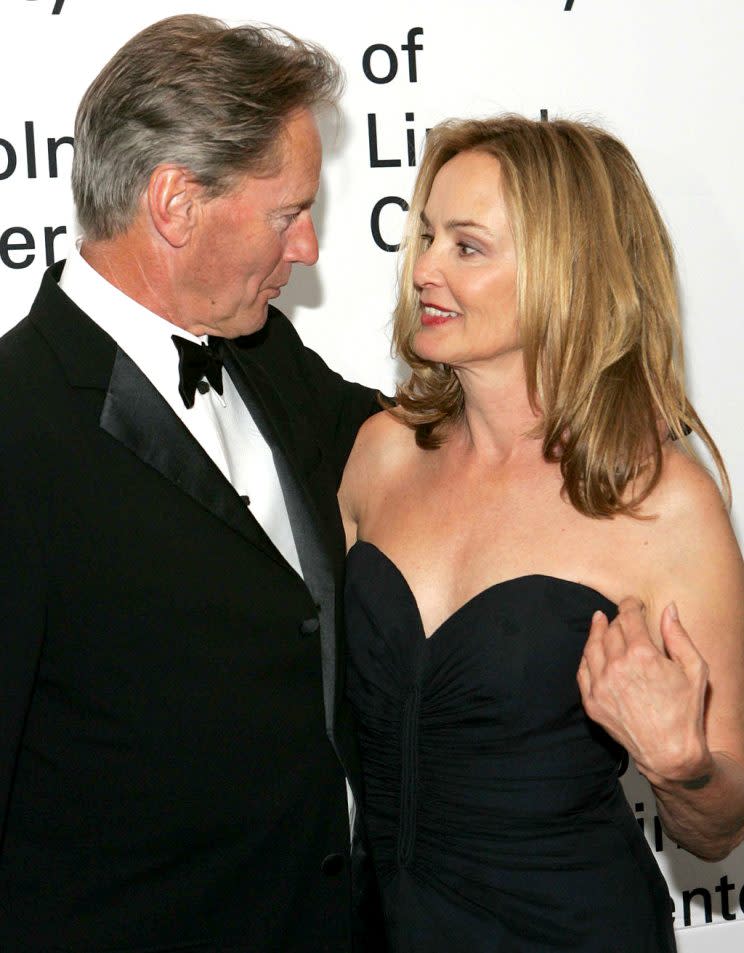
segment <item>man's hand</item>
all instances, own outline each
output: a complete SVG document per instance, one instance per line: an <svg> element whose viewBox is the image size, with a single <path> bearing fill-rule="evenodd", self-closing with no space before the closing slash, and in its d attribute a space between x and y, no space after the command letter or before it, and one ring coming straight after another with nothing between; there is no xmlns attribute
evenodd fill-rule
<svg viewBox="0 0 744 953"><path fill-rule="evenodd" d="M704 717L709 668L680 623L675 603L668 604L661 617L662 646L655 645L647 628L644 605L637 599L629 596L621 601L617 617L610 624L603 612L595 612L577 677L585 712L627 750L641 772L653 785L682 784L686 787L703 786L712 769L712 758L705 739Z"/></svg>

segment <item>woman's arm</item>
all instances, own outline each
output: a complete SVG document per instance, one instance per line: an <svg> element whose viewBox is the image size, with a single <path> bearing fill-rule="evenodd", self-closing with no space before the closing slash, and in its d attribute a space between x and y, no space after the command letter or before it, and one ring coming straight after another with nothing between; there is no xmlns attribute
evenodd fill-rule
<svg viewBox="0 0 744 953"><path fill-rule="evenodd" d="M602 613L596 613L577 676L586 712L624 746L654 788L662 822L670 836L689 851L707 860L722 859L744 838L744 565L725 510L715 485L693 463L673 461L671 484L660 496L658 523L650 532L650 545L659 564L650 590L654 606L666 605L657 627L638 599L622 600L617 618L610 624Z"/></svg>
<svg viewBox="0 0 744 953"><path fill-rule="evenodd" d="M361 427L346 465L339 490L338 499L347 539L347 549L352 546L360 532L367 531L370 516L374 519L381 511L384 516L384 501L387 485L399 482L400 467L410 454L415 445L411 431L388 412L383 411L369 418Z"/></svg>
<svg viewBox="0 0 744 953"><path fill-rule="evenodd" d="M360 440L358 436L345 467L338 493L338 501L346 539L346 548L347 552L357 539L358 523L358 503L360 472L360 454L357 449Z"/></svg>

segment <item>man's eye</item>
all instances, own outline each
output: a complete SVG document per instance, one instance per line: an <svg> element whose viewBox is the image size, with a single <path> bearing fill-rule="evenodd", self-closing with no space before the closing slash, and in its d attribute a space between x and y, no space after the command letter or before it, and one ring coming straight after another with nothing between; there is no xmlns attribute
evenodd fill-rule
<svg viewBox="0 0 744 953"><path fill-rule="evenodd" d="M283 213L279 214L275 219L276 227L282 231L289 229L302 213L302 209L296 211Z"/></svg>

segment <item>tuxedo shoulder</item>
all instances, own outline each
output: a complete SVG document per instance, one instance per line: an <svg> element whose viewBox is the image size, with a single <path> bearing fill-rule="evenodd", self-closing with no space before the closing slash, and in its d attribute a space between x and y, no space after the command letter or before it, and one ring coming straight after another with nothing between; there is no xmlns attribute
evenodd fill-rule
<svg viewBox="0 0 744 953"><path fill-rule="evenodd" d="M58 339L64 341L68 363L32 315L24 319L0 339L0 453L9 453L16 459L33 459L36 470L50 463L80 425L81 418L75 415L81 410L97 421L97 409L87 398L90 393L87 389L79 391L70 384L77 367L86 366L91 356L84 348L88 335L67 335L68 327L59 329ZM93 375L82 375L83 382L101 383L109 378L111 359L97 367ZM75 399L77 394L85 394L86 398L81 402ZM104 340L104 351L108 355L110 345ZM48 315L48 323L53 324L56 315ZM98 352L94 345L92 352L94 358Z"/></svg>
<svg viewBox="0 0 744 953"><path fill-rule="evenodd" d="M29 317L25 317L3 334L0 338L0 360L4 363L8 361L16 362L18 353L22 350L37 337L32 327Z"/></svg>
<svg viewBox="0 0 744 953"><path fill-rule="evenodd" d="M3 385L0 389L0 401L7 402L26 401L29 394L39 390L40 380L45 377L47 368L53 364L53 356L48 346L30 319L26 317L0 337L0 375Z"/></svg>
<svg viewBox="0 0 744 953"><path fill-rule="evenodd" d="M281 379L284 386L307 384L308 372L311 376L319 359L317 355L305 346L300 336L290 320L276 308L269 306L266 322L261 329L250 335L239 337L233 340L234 351L240 359L260 365L274 380ZM308 363L312 365L306 374Z"/></svg>
<svg viewBox="0 0 744 953"><path fill-rule="evenodd" d="M302 341L292 322L280 309L270 304L267 309L267 320L266 325L275 333L281 333L300 341Z"/></svg>
<svg viewBox="0 0 744 953"><path fill-rule="evenodd" d="M283 312L269 304L265 323L260 329L252 334L235 338L233 342L239 352L244 351L259 356L265 354L290 354L294 352L300 352L304 346L298 333L291 322Z"/></svg>
<svg viewBox="0 0 744 953"><path fill-rule="evenodd" d="M313 408L316 419L319 407L323 407L335 438L339 438L338 426L339 422L338 414L351 425L352 432L342 438L345 459L361 421L375 411L375 390L346 379L327 365L322 357L305 344L289 319L279 310L269 306L266 322L261 330L252 335L234 339L235 353L246 362L258 364L281 392L290 399Z"/></svg>
<svg viewBox="0 0 744 953"><path fill-rule="evenodd" d="M287 346L301 348L303 344L298 332L288 317L276 307L269 305L267 313L267 319L263 330L268 340Z"/></svg>

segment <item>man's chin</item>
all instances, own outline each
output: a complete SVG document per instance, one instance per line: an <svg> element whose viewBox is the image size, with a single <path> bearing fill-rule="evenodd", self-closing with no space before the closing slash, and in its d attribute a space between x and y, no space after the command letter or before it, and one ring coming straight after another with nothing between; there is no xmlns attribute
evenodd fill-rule
<svg viewBox="0 0 744 953"><path fill-rule="evenodd" d="M265 326L268 316L268 301L261 304L253 306L243 314L236 315L233 319L224 322L220 328L211 333L227 339L249 336L258 332Z"/></svg>

